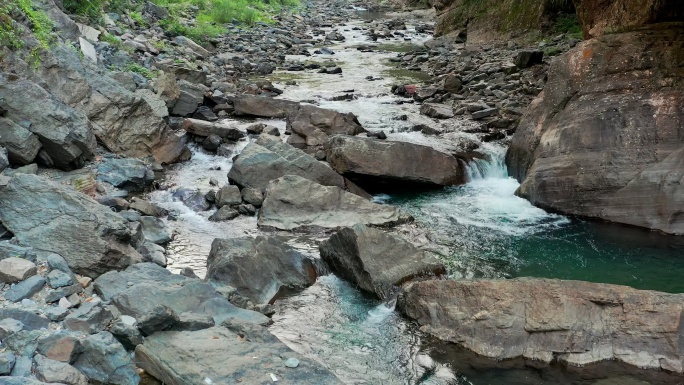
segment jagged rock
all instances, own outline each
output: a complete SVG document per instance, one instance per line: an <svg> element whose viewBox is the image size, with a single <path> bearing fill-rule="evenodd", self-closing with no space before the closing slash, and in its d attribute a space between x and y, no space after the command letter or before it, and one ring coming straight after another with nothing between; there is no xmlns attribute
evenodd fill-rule
<svg viewBox="0 0 684 385"><path fill-rule="evenodd" d="M150 242L145 242L137 249L143 257L143 262L151 262L163 267L167 267L167 261L165 253L165 249L161 246Z"/></svg>
<svg viewBox="0 0 684 385"><path fill-rule="evenodd" d="M50 359L39 354L34 357L36 364L36 378L41 381L52 383L60 383L68 385L88 385L88 379L80 372L75 368L67 363L62 362Z"/></svg>
<svg viewBox="0 0 684 385"><path fill-rule="evenodd" d="M256 207L261 207L264 198L262 190L248 187L244 187L241 191L243 201L247 203L251 204Z"/></svg>
<svg viewBox="0 0 684 385"><path fill-rule="evenodd" d="M350 113L343 114L333 110L325 109L310 105L302 105L298 109L291 112L287 117L287 129L297 135L305 139L308 146L322 145L326 143L329 137L337 134L348 135L356 135L367 131L360 124L357 118L354 114Z"/></svg>
<svg viewBox="0 0 684 385"><path fill-rule="evenodd" d="M6 259L0 260L0 282L11 284L22 281L36 274L37 268L33 262L21 258L11 257Z"/></svg>
<svg viewBox="0 0 684 385"><path fill-rule="evenodd" d="M182 80L178 82L180 91L179 92L179 96L175 103L171 114L178 116L186 116L192 114L203 101L204 97L204 88L199 85L191 83L187 81Z"/></svg>
<svg viewBox="0 0 684 385"><path fill-rule="evenodd" d="M239 212L229 206L224 206L219 209L213 214L209 217L209 221L218 222L230 220L237 218L239 216Z"/></svg>
<svg viewBox="0 0 684 385"><path fill-rule="evenodd" d="M420 250L398 236L359 224L339 230L328 239L320 244L319 248L322 259L328 263L333 272L350 281L362 289L372 293L383 299L392 293L394 287L420 276L429 275L441 275L445 273L445 269L435 256L425 251Z"/></svg>
<svg viewBox="0 0 684 385"><path fill-rule="evenodd" d="M217 152L218 148L222 145L223 140L220 136L213 134L211 134L205 138L202 142L202 147L206 150L212 152Z"/></svg>
<svg viewBox="0 0 684 385"><path fill-rule="evenodd" d="M15 364L16 358L14 354L10 352L4 352L0 354L0 375L4 376L10 374Z"/></svg>
<svg viewBox="0 0 684 385"><path fill-rule="evenodd" d="M277 99L266 97L247 95L239 95L234 98L234 114L240 116L250 116L268 118L285 118L291 111L295 110L299 107L299 103L287 100Z"/></svg>
<svg viewBox="0 0 684 385"><path fill-rule="evenodd" d="M303 385L337 385L342 384L336 377L314 361L300 356L293 352L264 328L258 326L242 325L240 332L221 327L216 327L195 331L171 331L161 332L147 338L144 343L136 348L136 363L148 373L166 384L196 384L205 383L207 379L216 384L239 383L247 385L256 385L272 382L269 373L273 373L281 382ZM297 369L291 369L284 366L282 357L298 357L300 364Z"/></svg>
<svg viewBox="0 0 684 385"><path fill-rule="evenodd" d="M65 297L68 297L83 291L83 289L79 283L69 286L63 287L50 291L45 297L45 303L51 303L56 302Z"/></svg>
<svg viewBox="0 0 684 385"><path fill-rule="evenodd" d="M86 334L92 334L97 333L105 329L112 320L113 317L111 311L105 307L101 303L87 302L83 304L75 311L64 319L64 327L69 330L80 332Z"/></svg>
<svg viewBox="0 0 684 385"><path fill-rule="evenodd" d="M41 148L41 144L38 137L27 129L7 118L0 117L0 144L6 148L8 153L8 158L11 163L18 166L22 166L27 165L33 162Z"/></svg>
<svg viewBox="0 0 684 385"><path fill-rule="evenodd" d="M184 36L177 36L174 38L174 42L179 45L190 49L193 53L201 58L205 58L209 57L210 53L204 48L189 38Z"/></svg>
<svg viewBox="0 0 684 385"><path fill-rule="evenodd" d="M168 213L165 209L157 205L146 200L135 197L131 200L130 209L135 210L145 215L156 217L162 217L167 215Z"/></svg>
<svg viewBox="0 0 684 385"><path fill-rule="evenodd" d="M651 0L628 2L609 0L598 3L588 0L579 0L574 3L577 15L583 30L585 38L598 37L605 34L612 33L616 30L631 30L642 25L665 22L684 21L684 10L678 0L667 0L663 1Z"/></svg>
<svg viewBox="0 0 684 385"><path fill-rule="evenodd" d="M5 294L5 299L14 302L18 302L24 299L30 298L37 293L45 286L46 279L39 275L35 275L17 284L12 286ZM0 263L0 272L3 266Z"/></svg>
<svg viewBox="0 0 684 385"><path fill-rule="evenodd" d="M437 119L446 119L453 118L454 115L452 107L442 104L425 103L421 106L420 113L429 117Z"/></svg>
<svg viewBox="0 0 684 385"><path fill-rule="evenodd" d="M67 363L73 363L82 351L81 342L77 334L61 330L40 339L37 349L37 352L50 359Z"/></svg>
<svg viewBox="0 0 684 385"><path fill-rule="evenodd" d="M1 327L9 326L9 330L16 332L20 330L38 330L49 327L50 322L46 317L27 310L18 309L0 308L0 320L11 319L20 322L22 327L17 330L13 328L17 326L15 322L10 325L4 325ZM9 336L12 333L7 333L5 337Z"/></svg>
<svg viewBox="0 0 684 385"><path fill-rule="evenodd" d="M87 196L38 176L25 174L17 174L4 186L0 186L0 220L15 236L20 243L39 250L48 251L58 254L66 260L73 271L90 276L96 276L112 269L121 269L142 259L140 255L128 244L131 234L126 220Z"/></svg>
<svg viewBox="0 0 684 385"><path fill-rule="evenodd" d="M248 144L235 160L233 166L228 174L228 178L234 183L241 186L254 188L261 191L265 190L270 181L286 175L297 175L309 179L326 186L336 186L344 189L344 179L327 165L318 161L304 152L286 144L273 136L261 135L256 143Z"/></svg>
<svg viewBox="0 0 684 385"><path fill-rule="evenodd" d="M0 146L0 172L4 171L4 170L10 166L10 162L9 162L7 149L4 147Z"/></svg>
<svg viewBox="0 0 684 385"><path fill-rule="evenodd" d="M170 232L164 221L158 218L150 216L141 216L140 221L145 241L155 244L165 244L171 241L172 237Z"/></svg>
<svg viewBox="0 0 684 385"><path fill-rule="evenodd" d="M531 104L517 128L506 156L509 173L522 183L516 193L538 206L566 213L654 229L673 234L684 234L684 179L681 171L684 164L684 137L681 129L684 118L684 89L671 85L684 80L684 72L681 67L684 35L681 28L671 28L668 24L625 33L608 34L584 42L552 62L544 92Z"/></svg>
<svg viewBox="0 0 684 385"><path fill-rule="evenodd" d="M98 171L97 180L108 183L114 186L130 192L141 192L154 181L154 172L143 161L133 158L123 158L105 157L102 162L98 165Z"/></svg>
<svg viewBox="0 0 684 385"><path fill-rule="evenodd" d="M137 322L138 327L143 334L147 336L151 335L159 331L170 329L179 322L179 318L173 309L160 303L159 305L155 306L148 312L141 315Z"/></svg>
<svg viewBox="0 0 684 385"><path fill-rule="evenodd" d="M27 130L36 135L42 145L42 149L49 157L54 166L63 169L81 168L85 161L93 157L96 146L96 140L87 118L84 114L63 103L35 83L27 80L16 80L10 81L4 76L0 76L0 104L8 111L5 117L17 124L25 124ZM24 132L16 134L21 137L31 137ZM35 146L29 152L35 152Z"/></svg>
<svg viewBox="0 0 684 385"><path fill-rule="evenodd" d="M220 208L224 206L228 206L237 205L242 203L242 198L241 193L238 186L232 185L225 185L217 192L215 205Z"/></svg>
<svg viewBox="0 0 684 385"><path fill-rule="evenodd" d="M221 123L208 122L200 120L187 118L183 121L182 128L187 131L196 135L205 136L216 135L225 140L230 141L235 141L244 137L245 133L236 127L234 126Z"/></svg>
<svg viewBox="0 0 684 385"><path fill-rule="evenodd" d="M334 136L326 146L326 159L336 171L363 187L376 187L385 185L408 186L414 185L437 186L459 185L465 182L465 173L459 160L452 156L429 147L406 142L386 141L381 141L373 139L342 136Z"/></svg>
<svg viewBox="0 0 684 385"><path fill-rule="evenodd" d="M638 290L623 286L585 282L527 278L510 280L449 280L416 282L409 285L397 303L402 311L421 325L421 329L444 340L460 344L484 356L501 360L521 357L545 362L558 361L577 366L608 360L616 360L642 368L651 368L682 373L682 351L669 341L679 341L682 332L679 327L681 312L684 307L684 295Z"/></svg>
<svg viewBox="0 0 684 385"><path fill-rule="evenodd" d="M52 288L58 288L66 286L73 285L75 282L71 275L58 270L54 270L49 273L47 277L48 283Z"/></svg>
<svg viewBox="0 0 684 385"><path fill-rule="evenodd" d="M80 371L87 376L90 381L110 385L137 385L140 379L132 359L121 344L115 339L111 333L105 331L91 335L82 341L83 348L83 352L73 365Z"/></svg>
<svg viewBox="0 0 684 385"><path fill-rule="evenodd" d="M352 193L347 192L336 186L324 186L299 176L287 175L270 182L266 191L265 198L258 216L258 226L265 228L274 228L284 230L327 228L334 228L354 225L358 223L379 226L392 226L411 221L412 217L391 206L372 203L365 199Z"/></svg>
<svg viewBox="0 0 684 385"><path fill-rule="evenodd" d="M69 314L69 310L67 307L63 307L58 305L59 306L51 306L43 311L44 315L54 322L61 322Z"/></svg>
<svg viewBox="0 0 684 385"><path fill-rule="evenodd" d="M273 237L259 236L255 238L214 239L207 262L207 279L234 287L239 295L248 299L256 304L272 303L277 298L303 289L311 285L315 282L317 275L313 260Z"/></svg>

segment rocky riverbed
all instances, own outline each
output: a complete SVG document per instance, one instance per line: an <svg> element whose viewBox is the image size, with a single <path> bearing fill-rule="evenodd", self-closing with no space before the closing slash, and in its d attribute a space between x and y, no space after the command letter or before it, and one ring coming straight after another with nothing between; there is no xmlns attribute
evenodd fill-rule
<svg viewBox="0 0 684 385"><path fill-rule="evenodd" d="M201 45L183 36L170 36L157 26L165 10L147 2L142 23L128 14L108 14L99 30L75 22L50 0L41 2L60 30L60 42L33 65L26 56L7 51L0 76L0 277L0 383L124 384L151 383L186 384L535 384L680 383L684 370L680 331L682 295L637 290L623 286L540 279L470 280L515 277L496 258L525 259L524 253L496 250L502 237L538 236L551 229L565 231L574 220L544 211L513 195L517 183L504 171L504 152L527 105L544 89L550 60L543 52L569 50L579 42L573 37L558 34L541 45L516 43L471 47L462 34L433 39L433 11L381 11L373 4L315 1L277 19L274 25L231 26L227 35ZM119 70L129 62L156 72L150 79L135 71ZM97 38L103 32L119 38L126 50ZM667 238L675 254L682 245ZM650 274L666 273L657 264ZM668 291L684 292L675 284Z"/></svg>

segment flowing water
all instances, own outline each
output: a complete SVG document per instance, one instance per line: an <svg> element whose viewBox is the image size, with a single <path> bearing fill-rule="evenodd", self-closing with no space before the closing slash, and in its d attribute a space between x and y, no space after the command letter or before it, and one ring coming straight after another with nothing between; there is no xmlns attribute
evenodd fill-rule
<svg viewBox="0 0 684 385"><path fill-rule="evenodd" d="M466 185L429 192L376 195L374 200L399 206L413 215L425 239L424 246L437 251L455 279L535 276L625 284L640 288L684 293L684 242L681 237L669 237L626 227L592 223L546 212L513 195L519 184L508 176L503 163L504 148L493 144L481 144L482 159L467 164L469 181ZM574 384L599 385L675 384L682 379L656 372L636 370L613 363L604 363L583 368L549 366L522 360L500 362L484 359L453 345L440 343L424 335L394 311L394 303L384 303L366 296L351 285L329 274L301 293L278 301L271 331L294 350L321 363L339 376L346 384L396 385L439 384L508 385ZM477 141L475 135L462 133L460 129L474 126L472 122L461 120L437 123L419 114L417 105L401 102L388 91L397 78L416 75L397 71L386 61L399 50L408 50L430 38L409 28L409 40L390 41L392 48L376 43L374 52L360 53L356 47L369 44L367 38L353 27L364 26L364 21L357 20L337 29L345 35L347 41L332 47L336 54L287 58L302 61L333 62L343 68L343 75L277 72L271 79L285 90L283 98L314 103L323 107L356 114L363 126L372 131L385 131L391 140L405 140L451 151L464 141ZM173 212L175 237L169 247L170 270L189 266L202 275L213 238L261 235L254 217L240 217L233 221L218 223L208 221L211 211L196 213L174 198L174 191L183 188L207 191L213 188L209 183L211 177L225 185L232 162L229 158L208 154L193 146L193 160L167 170L164 183L171 189L152 192L150 199ZM449 133L437 138L410 131L410 126L420 123L444 127ZM317 256L316 237L291 237L290 244L313 256ZM353 100L337 101L331 99L342 94L354 94ZM235 144L234 152L238 153L247 144L247 140ZM264 121L279 127L284 130L283 121ZM384 16L379 14L360 17L366 19ZM284 86L294 79L298 86Z"/></svg>

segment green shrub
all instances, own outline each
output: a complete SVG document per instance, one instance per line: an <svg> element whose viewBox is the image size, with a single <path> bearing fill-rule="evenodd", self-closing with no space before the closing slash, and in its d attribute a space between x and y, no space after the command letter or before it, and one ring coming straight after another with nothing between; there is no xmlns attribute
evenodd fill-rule
<svg viewBox="0 0 684 385"><path fill-rule="evenodd" d="M129 17L134 21L140 26L144 27L148 25L147 21L144 19L141 13L136 11L133 11L129 13Z"/></svg>
<svg viewBox="0 0 684 385"><path fill-rule="evenodd" d="M137 73L148 79L152 79L158 76L158 71L152 71L141 65L136 63L128 63L122 70Z"/></svg>
<svg viewBox="0 0 684 385"><path fill-rule="evenodd" d="M101 19L102 10L106 0L63 0L63 4L65 9L69 12L77 15L82 16L92 21L97 21Z"/></svg>
<svg viewBox="0 0 684 385"><path fill-rule="evenodd" d="M18 15L23 14L29 21L29 27L39 44L32 52L32 56L37 56L37 49L47 49L55 38L52 32L53 25L47 14L40 10L34 8L30 0L14 0L0 4L0 42L11 49L16 49L23 48L26 44L25 40L21 37L22 31L22 27L14 20Z"/></svg>
<svg viewBox="0 0 684 385"><path fill-rule="evenodd" d="M573 37L578 38L582 38L582 29L578 19L575 15L561 15L556 19L554 24L553 31L558 34L567 34Z"/></svg>

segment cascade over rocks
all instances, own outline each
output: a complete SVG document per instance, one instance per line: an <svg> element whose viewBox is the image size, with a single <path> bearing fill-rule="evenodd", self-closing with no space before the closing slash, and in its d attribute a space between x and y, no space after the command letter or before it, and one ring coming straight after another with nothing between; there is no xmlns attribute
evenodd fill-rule
<svg viewBox="0 0 684 385"><path fill-rule="evenodd" d="M326 145L326 158L334 170L363 187L375 187L388 184L392 184L404 187L419 184L430 186L444 186L461 184L465 182L465 174L461 162L453 156L436 150L429 147L406 142L384 141L373 139L338 135L331 138Z"/></svg>
<svg viewBox="0 0 684 385"><path fill-rule="evenodd" d="M673 234L684 234L684 177L681 172L684 165L684 89L680 86L684 80L684 29L680 25L658 24L625 33L608 34L584 42L552 63L544 92L535 100L522 118L506 156L509 172L522 183L517 193L538 206L566 213L596 218L658 230Z"/></svg>
<svg viewBox="0 0 684 385"><path fill-rule="evenodd" d="M499 360L523 357L549 363L556 360L573 365L583 365L606 360L616 360L641 368L660 369L680 373L684 372L684 348L682 344L681 315L684 308L684 295L638 290L623 286L584 282L529 278L510 280L465 280L423 281L409 284L397 303L399 307L408 317L416 320L423 330L441 339L459 344L479 354Z"/></svg>
<svg viewBox="0 0 684 385"><path fill-rule="evenodd" d="M445 268L434 256L427 252L420 250L397 235L389 234L381 230L359 224L352 227L343 228L334 234L327 240L320 244L320 253L322 258L331 268L335 273L357 285L364 290L370 292L383 299L390 295L394 286L398 286L405 282L423 275L441 275L445 273Z"/></svg>
<svg viewBox="0 0 684 385"><path fill-rule="evenodd" d="M248 299L255 304L271 303L279 297L301 290L315 283L317 275L315 267L315 261L275 238L260 236L254 238L214 239L207 262L207 279L234 287L239 295Z"/></svg>
<svg viewBox="0 0 684 385"><path fill-rule="evenodd" d="M83 194L39 176L27 174L16 174L4 185L0 185L0 222L13 233L21 245L29 246L37 250L53 252L63 257L74 272L94 277L111 270L123 269L133 263L141 261L143 257L130 246L131 232L127 220Z"/></svg>

